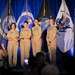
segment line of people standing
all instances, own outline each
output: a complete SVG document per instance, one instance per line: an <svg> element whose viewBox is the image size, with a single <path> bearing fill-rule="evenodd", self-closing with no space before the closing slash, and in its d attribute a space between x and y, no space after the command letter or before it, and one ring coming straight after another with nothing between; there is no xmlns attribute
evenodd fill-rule
<svg viewBox="0 0 75 75"><path fill-rule="evenodd" d="M25 27L21 29L20 34L20 36L17 30L16 29L16 24L14 23L11 24L10 29L7 34L8 44L7 51L8 49L8 56L9 66L11 66L12 68L12 66L16 67L17 63L17 54L19 45L18 40L20 40L20 44L21 58L21 65L24 66L24 58L29 58L30 46L31 44L32 46L33 55L36 56L37 53L41 51L42 41L42 36L41 38L42 34L42 30L40 25L39 24L38 20L36 18L34 21L34 26L31 31L28 27L28 22L26 21L25 20L23 26ZM50 60L54 63L56 63L56 50L55 52L56 48L56 27L54 25L54 21L52 17L50 20L50 28L48 28L46 38L48 49L50 53Z"/></svg>

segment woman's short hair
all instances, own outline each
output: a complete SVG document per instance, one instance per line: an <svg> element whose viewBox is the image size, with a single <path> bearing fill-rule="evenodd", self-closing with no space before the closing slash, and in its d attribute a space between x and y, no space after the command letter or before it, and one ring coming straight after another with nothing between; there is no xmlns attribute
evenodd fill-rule
<svg viewBox="0 0 75 75"><path fill-rule="evenodd" d="M11 22L10 29L11 29L13 24L14 24L16 30L16 23L12 23Z"/></svg>
<svg viewBox="0 0 75 75"><path fill-rule="evenodd" d="M55 24L55 23L54 19L51 15L50 20L53 20L53 24Z"/></svg>
<svg viewBox="0 0 75 75"><path fill-rule="evenodd" d="M35 20L39 21L38 17L37 19L36 17Z"/></svg>
<svg viewBox="0 0 75 75"><path fill-rule="evenodd" d="M23 22L28 24L28 21L25 21Z"/></svg>

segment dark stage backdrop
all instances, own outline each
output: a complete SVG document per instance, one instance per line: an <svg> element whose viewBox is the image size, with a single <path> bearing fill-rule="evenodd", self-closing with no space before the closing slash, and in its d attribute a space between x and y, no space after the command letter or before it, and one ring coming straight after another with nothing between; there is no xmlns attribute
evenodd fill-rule
<svg viewBox="0 0 75 75"><path fill-rule="evenodd" d="M22 11L24 4L24 0L11 0L11 5L14 15L14 16L16 20L16 23L18 19L22 12ZM28 0L28 5L30 6L32 14L33 14L34 18L37 18L39 14L43 1L44 0ZM57 14L60 7L60 5L62 1L63 0L48 0L49 5L51 9L53 17L54 17L55 20L57 15ZM67 5L72 18L73 24L74 22L74 18L75 20L74 16L75 2L75 0L65 0ZM7 0L0 0L0 19L2 15L2 14L7 2ZM58 53L56 54L58 55ZM59 57L60 56L58 56L58 57Z"/></svg>

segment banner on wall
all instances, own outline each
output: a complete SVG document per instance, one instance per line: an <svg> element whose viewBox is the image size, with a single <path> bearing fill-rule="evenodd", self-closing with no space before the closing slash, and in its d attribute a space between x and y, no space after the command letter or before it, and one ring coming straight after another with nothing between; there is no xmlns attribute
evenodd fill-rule
<svg viewBox="0 0 75 75"><path fill-rule="evenodd" d="M49 24L49 20L51 16L52 18L52 12L49 5L48 0L44 0L41 8L39 13L38 18L40 21L39 23L42 28L42 32L44 32L50 25Z"/></svg>
<svg viewBox="0 0 75 75"><path fill-rule="evenodd" d="M22 10L22 14L20 16L17 21L17 27L18 29L16 30L20 31L23 26L24 21L28 21L28 25L31 30L33 25L34 24L32 24L34 20L33 13L32 15L31 10L28 4L27 0L25 0L24 3L23 9Z"/></svg>
<svg viewBox="0 0 75 75"><path fill-rule="evenodd" d="M1 26L4 33L7 34L7 33L10 28L11 23L14 22L16 23L16 21L14 17L13 11L11 7L11 0L7 0L7 2L4 9L1 17L2 21L2 26Z"/></svg>
<svg viewBox="0 0 75 75"><path fill-rule="evenodd" d="M65 0L62 0L62 2L59 10L56 18L56 22L57 32L57 44L58 48L62 51L60 52L66 52L72 48L73 48L74 41L73 34L74 36L73 27L74 26L72 20L67 6Z"/></svg>

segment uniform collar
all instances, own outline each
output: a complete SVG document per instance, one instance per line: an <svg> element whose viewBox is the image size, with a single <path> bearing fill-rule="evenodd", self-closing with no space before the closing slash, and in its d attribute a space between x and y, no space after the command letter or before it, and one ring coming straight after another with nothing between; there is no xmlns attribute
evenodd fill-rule
<svg viewBox="0 0 75 75"><path fill-rule="evenodd" d="M38 27L40 25L35 25L35 27Z"/></svg>

